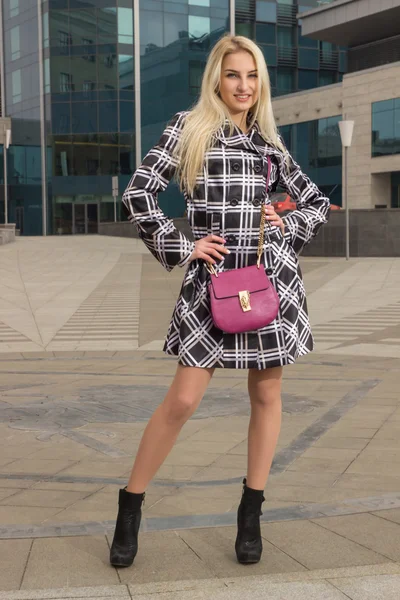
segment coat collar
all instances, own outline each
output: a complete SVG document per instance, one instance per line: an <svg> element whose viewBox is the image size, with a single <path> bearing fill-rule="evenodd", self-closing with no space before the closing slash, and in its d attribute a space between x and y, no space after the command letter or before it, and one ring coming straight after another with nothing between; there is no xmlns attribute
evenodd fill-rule
<svg viewBox="0 0 400 600"><path fill-rule="evenodd" d="M226 146L247 150L259 152L259 148L267 146L272 150L273 148L262 135L258 122L256 121L246 135L235 125L231 136L230 133L230 121L226 118L224 125L218 129L215 135L216 138Z"/></svg>

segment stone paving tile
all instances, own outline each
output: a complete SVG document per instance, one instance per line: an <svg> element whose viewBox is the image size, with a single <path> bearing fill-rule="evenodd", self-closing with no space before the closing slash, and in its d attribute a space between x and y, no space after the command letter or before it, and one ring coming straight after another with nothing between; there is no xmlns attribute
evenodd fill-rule
<svg viewBox="0 0 400 600"><path fill-rule="evenodd" d="M73 482L67 483L47 481L43 481L32 485L32 490L41 490L74 492L84 492L88 494L93 493L100 490L104 486L97 484L85 483Z"/></svg>
<svg viewBox="0 0 400 600"><path fill-rule="evenodd" d="M14 590L19 588L23 575L32 543L32 540L28 539L22 540L0 540L0 562L1 566L0 577L0 590Z"/></svg>
<svg viewBox="0 0 400 600"><path fill-rule="evenodd" d="M361 438L331 437L333 436L328 437L325 435L315 442L313 444L310 449L347 449L362 450L370 442L370 438Z"/></svg>
<svg viewBox="0 0 400 600"><path fill-rule="evenodd" d="M313 473L313 474L321 472L328 473L330 472L339 474L344 472L348 468L351 463L351 459L339 460L341 459L315 458L305 458L302 456L288 466L288 471L304 472Z"/></svg>
<svg viewBox="0 0 400 600"><path fill-rule="evenodd" d="M370 514L358 514L349 516L319 518L311 521L316 524L340 535L347 539L357 543L394 561L400 561L400 525L381 519L377 516Z"/></svg>
<svg viewBox="0 0 400 600"><path fill-rule="evenodd" d="M372 460L371 458L360 456L350 465L346 471L349 474L365 474L363 475L379 473L382 476L391 476L400 472L400 465L399 461L394 462L389 459L384 461L382 460Z"/></svg>
<svg viewBox="0 0 400 600"><path fill-rule="evenodd" d="M22 491L18 488L13 488L9 487L11 488L5 488L1 489L0 487L0 503L1 505L2 501L6 499L11 496L13 496L19 492Z"/></svg>
<svg viewBox="0 0 400 600"><path fill-rule="evenodd" d="M7 596L0 592L0 600L67 600L71 599L76 600L88 600L86 599L98 600L110 598L118 598L121 600L131 600L131 596L126 585L120 585L118 586L105 586L70 588L66 588L47 590L36 590L12 592L7 592Z"/></svg>
<svg viewBox="0 0 400 600"><path fill-rule="evenodd" d="M17 524L19 525L36 523L37 524L41 523L48 519L53 518L62 509L51 507L31 507L9 506L0 506L0 524L3 525Z"/></svg>
<svg viewBox="0 0 400 600"><path fill-rule="evenodd" d="M55 474L74 464L75 461L66 460L34 459L27 459L25 458L20 460L15 460L7 465L0 468L0 473L26 474L35 473L39 473L45 475Z"/></svg>
<svg viewBox="0 0 400 600"><path fill-rule="evenodd" d="M128 468L132 466L132 458L117 458L112 460L102 457L101 460L95 461L91 459L85 459L74 465L63 470L63 475L68 476L80 476L85 475L90 476L94 475L101 477L107 476L120 477L124 475Z"/></svg>
<svg viewBox="0 0 400 600"><path fill-rule="evenodd" d="M119 583L117 572L109 566L109 548L105 537L95 536L97 537L83 537L40 539L34 540L21 587L23 589L31 589L81 586L90 585L110 585Z"/></svg>
<svg viewBox="0 0 400 600"><path fill-rule="evenodd" d="M332 580L332 584L341 591L349 598L353 600L398 600L400 593L400 575L379 575L377 576L350 578L336 578Z"/></svg>
<svg viewBox="0 0 400 600"><path fill-rule="evenodd" d="M180 531L179 535L217 577L221 577L255 575L269 573L277 573L306 570L303 565L265 540L262 560L257 564L252 566L250 573L246 565L240 565L237 561L234 548L236 533L236 527L222 527L218 528L197 529Z"/></svg>
<svg viewBox="0 0 400 600"><path fill-rule="evenodd" d="M331 448L311 447L300 456L304 459L313 458L311 459L331 460L335 463L342 460L349 462L354 459L360 454L361 450L360 448L355 449L337 448Z"/></svg>
<svg viewBox="0 0 400 600"><path fill-rule="evenodd" d="M31 487L33 484L32 480L22 479L13 479L15 478L10 479L2 478L0 476L0 490L4 488L14 488L23 489Z"/></svg>
<svg viewBox="0 0 400 600"><path fill-rule="evenodd" d="M37 490L30 489L22 491L12 496L12 498L4 498L0 501L0 505L4 506L27 507L42 507L61 508L66 507L82 499L89 494L85 492L73 491Z"/></svg>
<svg viewBox="0 0 400 600"><path fill-rule="evenodd" d="M174 531L166 532L152 532L141 536L139 544L140 549L132 569L119 569L118 573L122 583L133 583L138 584L143 583L165 581L173 581L189 579L209 579L214 577L213 571L187 545Z"/></svg>
<svg viewBox="0 0 400 600"><path fill-rule="evenodd" d="M381 510L376 512L372 512L370 513L378 517L383 518L398 524L400 525L400 509L396 508L396 509Z"/></svg>
<svg viewBox="0 0 400 600"><path fill-rule="evenodd" d="M323 488L334 484L338 479L338 474L331 472L322 472L316 473L305 472L297 471L287 470L283 472L275 475L270 475L269 480L271 482L275 481L281 485L296 485L294 486L303 485L310 487Z"/></svg>
<svg viewBox="0 0 400 600"><path fill-rule="evenodd" d="M296 600L319 600L323 597L326 600L346 600L346 596L327 582L297 583L269 584L261 584L260 587L252 585L251 596L252 600L264 600L267 596L269 600L286 600L289 598L296 598ZM228 590L213 591L213 600L241 600L245 597L242 589L226 589ZM164 593L157 595L158 600L187 600L187 592L174 592L172 593ZM190 594L191 600L209 600L209 591L197 590ZM151 600L151 595L138 595L134 597L138 600Z"/></svg>
<svg viewBox="0 0 400 600"><path fill-rule="evenodd" d="M323 528L310 521L295 521L262 524L262 534L265 539L302 564L309 569L332 568L389 562L390 559L360 545L333 532Z"/></svg>
<svg viewBox="0 0 400 600"><path fill-rule="evenodd" d="M335 487L340 488L358 489L363 488L374 489L380 492L396 492L400 490L400 476L398 477L383 475L376 473L367 474L351 473L346 472L340 476L335 484Z"/></svg>

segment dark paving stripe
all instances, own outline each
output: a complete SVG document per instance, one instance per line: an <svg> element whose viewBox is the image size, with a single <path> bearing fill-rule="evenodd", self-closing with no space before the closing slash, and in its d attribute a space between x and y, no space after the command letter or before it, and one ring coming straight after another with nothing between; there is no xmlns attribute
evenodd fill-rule
<svg viewBox="0 0 400 600"><path fill-rule="evenodd" d="M296 458L304 452L327 431L340 420L342 416L352 408L371 390L376 387L380 380L366 380L350 391L333 407L320 417L317 421L307 428L287 447L281 450L275 455L271 470L271 474L282 473Z"/></svg>
<svg viewBox="0 0 400 600"><path fill-rule="evenodd" d="M316 519L322 517L357 514L373 511L392 509L400 507L400 493L392 493L378 496L347 500L337 504L303 504L280 508L265 510L261 518L262 523L283 521ZM49 524L44 526L16 525L0 526L0 539L46 538L51 537L68 537L112 533L115 526L115 521L101 521L93 522ZM141 530L144 532L230 526L236 525L236 511L231 513L161 517L143 518ZM393 523L393 527L399 526Z"/></svg>

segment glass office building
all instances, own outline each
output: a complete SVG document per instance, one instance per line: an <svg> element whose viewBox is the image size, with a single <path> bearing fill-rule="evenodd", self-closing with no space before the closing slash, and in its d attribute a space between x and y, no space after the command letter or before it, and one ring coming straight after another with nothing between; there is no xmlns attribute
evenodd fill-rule
<svg viewBox="0 0 400 600"><path fill-rule="evenodd" d="M207 55L217 40L232 29L255 40L261 47L268 62L274 96L340 81L346 68L346 53L339 48L302 38L296 14L317 5L316 0L304 0L304 4L288 0L69 0L0 0L3 50L1 68L4 76L2 114L12 118L12 144L6 153L8 216L25 235L95 233L100 222L114 220L114 203L112 193L112 177L118 177L120 194L127 184L137 162L158 139L166 123L175 112L188 108L196 101ZM162 207L170 217L182 216L185 206L176 186L172 185L160 199ZM282 131L290 146L295 138L303 140L299 124ZM0 223L4 218L5 190L3 185L0 194ZM322 186L327 172L321 167L314 178ZM315 135L308 135L308 155L314 152ZM326 125L302 124L310 131L320 131ZM4 182L4 160L0 160L0 176ZM122 218L118 201L117 219Z"/></svg>

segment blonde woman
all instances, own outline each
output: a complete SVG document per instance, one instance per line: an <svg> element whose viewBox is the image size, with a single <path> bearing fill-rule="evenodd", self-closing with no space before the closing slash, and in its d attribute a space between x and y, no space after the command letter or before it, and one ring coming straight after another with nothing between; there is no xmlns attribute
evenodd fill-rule
<svg viewBox="0 0 400 600"><path fill-rule="evenodd" d="M281 421L281 383L283 366L312 351L313 343L307 312L305 293L297 255L328 219L329 201L300 169L288 153L277 131L272 111L268 71L261 51L251 40L240 36L226 36L217 43L211 52L205 69L199 101L191 111L175 114L157 144L151 149L133 176L123 196L123 202L129 218L138 228L139 235L151 252L169 272L176 265L187 268L165 342L164 352L178 357L176 376L164 400L154 413L145 429L127 487L119 492L119 509L109 562L116 567L130 566L137 552L141 510L146 488L171 450L182 427L198 407L216 368L248 369L248 386L251 408L248 436L248 468L238 512L238 530L235 548L239 563L257 563L260 559L262 551L260 519L263 494L279 434ZM256 264L261 210L265 210L269 226L263 250L263 263L280 299L280 308L277 318L261 330L238 334L224 333L213 324L207 287L211 278L206 263L211 263L218 272ZM191 241L175 228L173 222L162 213L157 202L158 193L164 190L174 175L179 181L186 201L188 218L195 241ZM275 213L270 203L270 194L279 183L297 203L297 210L282 218ZM272 166L267 190L268 156Z"/></svg>

